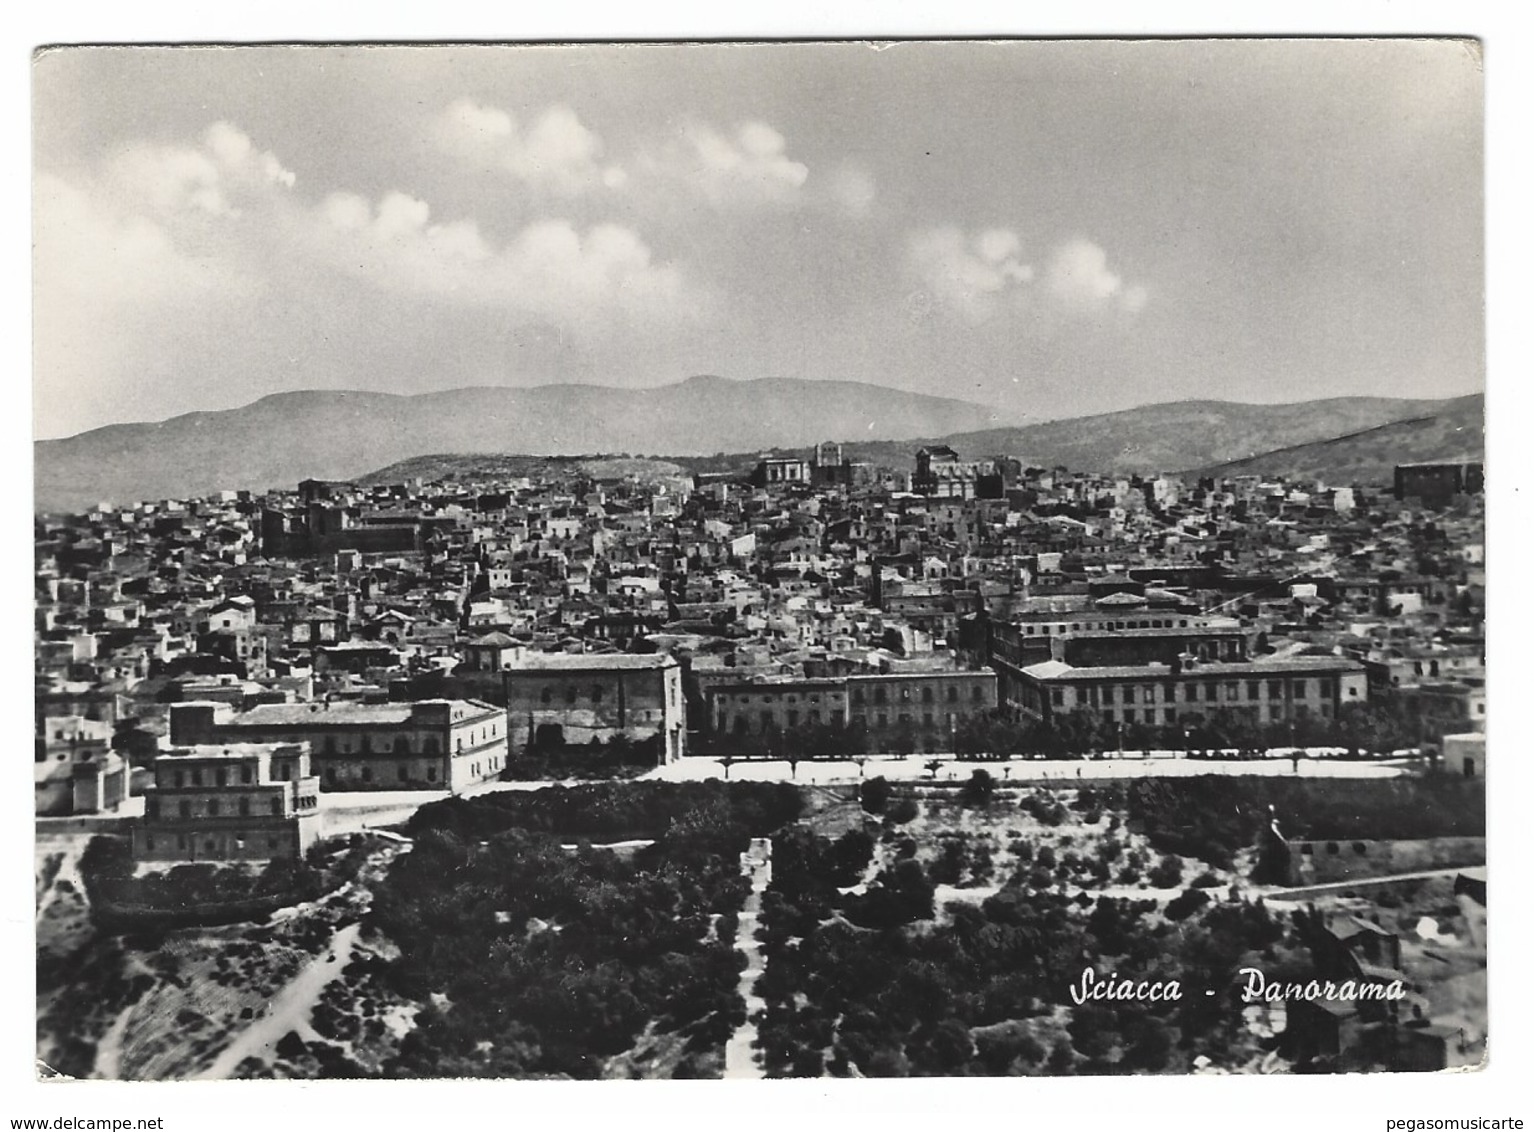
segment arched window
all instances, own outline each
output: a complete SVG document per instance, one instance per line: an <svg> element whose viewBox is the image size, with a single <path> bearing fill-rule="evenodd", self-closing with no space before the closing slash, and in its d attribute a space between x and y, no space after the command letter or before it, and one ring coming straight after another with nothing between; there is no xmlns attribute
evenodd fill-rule
<svg viewBox="0 0 1534 1132"><path fill-rule="evenodd" d="M433 736L428 736L423 741L422 749L424 754L429 755L436 755L440 753L440 745L438 739Z"/></svg>
<svg viewBox="0 0 1534 1132"><path fill-rule="evenodd" d="M591 693L591 699L593 703L598 703L602 702L604 694L604 689L602 685L597 684L592 686Z"/></svg>
<svg viewBox="0 0 1534 1132"><path fill-rule="evenodd" d="M552 703L553 697L553 689L550 687L543 687L541 694L541 703L548 704Z"/></svg>
<svg viewBox="0 0 1534 1132"><path fill-rule="evenodd" d="M208 804L208 812L209 816L216 817L220 815L220 803L216 800L210 800Z"/></svg>
<svg viewBox="0 0 1534 1132"><path fill-rule="evenodd" d="M239 801L238 808L241 816L249 816L250 812L250 799L242 797Z"/></svg>
<svg viewBox="0 0 1534 1132"><path fill-rule="evenodd" d="M572 705L576 703L578 691L575 685L571 683L565 690L565 699L567 704Z"/></svg>
<svg viewBox="0 0 1534 1132"><path fill-rule="evenodd" d="M934 700L934 696L933 689L929 687L923 689L922 694L922 701L925 703L932 703Z"/></svg>
<svg viewBox="0 0 1534 1132"><path fill-rule="evenodd" d="M371 737L365 734L361 736L359 749L362 754L371 753Z"/></svg>
<svg viewBox="0 0 1534 1132"><path fill-rule="evenodd" d="M410 743L408 737L400 735L395 738L393 744L393 752L397 755L408 755L410 752Z"/></svg>
<svg viewBox="0 0 1534 1132"><path fill-rule="evenodd" d="M333 755L337 753L337 745L335 737L331 735L327 735L324 740L324 753L328 755Z"/></svg>
<svg viewBox="0 0 1534 1132"><path fill-rule="evenodd" d="M189 819L191 816L191 805L189 801L180 801L178 807L179 816L183 819Z"/></svg>

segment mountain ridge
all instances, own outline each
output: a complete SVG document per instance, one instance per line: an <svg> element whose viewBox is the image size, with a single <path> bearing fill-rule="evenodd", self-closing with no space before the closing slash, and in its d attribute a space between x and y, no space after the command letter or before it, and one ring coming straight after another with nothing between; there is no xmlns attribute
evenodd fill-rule
<svg viewBox="0 0 1534 1132"><path fill-rule="evenodd" d="M896 439L931 428L952 433L995 423L997 410L970 402L849 381L785 378L735 379L701 375L668 385L633 390L592 384L558 384L528 387L479 386L409 395L349 390L302 390L271 394L236 409L192 412L160 421L108 425L72 437L34 441L35 507L66 510L108 500L119 503L197 495L224 489L264 490L311 477L346 479L401 459L442 451L552 455L629 451L701 454L813 443L831 433Z"/></svg>
<svg viewBox="0 0 1534 1132"><path fill-rule="evenodd" d="M205 494L220 489L291 487L303 478L358 479L432 454L558 456L640 453L683 461L693 468L740 468L762 451L807 450L820 441L840 439L847 457L905 468L922 444L945 443L969 457L1014 456L1027 463L1117 474L1238 474L1218 469L1252 466L1261 474L1322 474L1349 482L1387 481L1390 465L1442 457L1450 446L1479 451L1483 394L1431 401L1357 396L1266 405L1197 398L1020 425L998 425L998 411L978 404L851 381L786 378L736 379L704 374L665 386L630 391L586 383L515 388L484 385L412 395L350 390L299 390L268 395L239 409L189 413L160 422L112 425L68 438L35 442L37 508L62 510L92 505L103 498L119 503Z"/></svg>

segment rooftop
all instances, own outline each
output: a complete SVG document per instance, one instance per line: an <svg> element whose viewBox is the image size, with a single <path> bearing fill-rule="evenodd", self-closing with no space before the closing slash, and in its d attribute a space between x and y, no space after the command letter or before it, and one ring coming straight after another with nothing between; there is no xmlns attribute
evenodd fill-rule
<svg viewBox="0 0 1534 1132"><path fill-rule="evenodd" d="M449 700L437 699L402 703L366 704L349 702L280 704L258 705L234 717L232 725L238 727L296 726L320 724L329 725L384 725L408 723L416 716L418 708L428 705L448 705L477 714L498 710L491 705L472 700Z"/></svg>
<svg viewBox="0 0 1534 1132"><path fill-rule="evenodd" d="M511 670L580 671L624 670L656 670L677 666L678 662L667 654L619 654L528 653L515 662Z"/></svg>
<svg viewBox="0 0 1534 1132"><path fill-rule="evenodd" d="M1023 668L1023 673L1039 680L1068 680L1196 678L1202 676L1248 677L1302 675L1313 673L1364 672L1364 666L1349 659L1337 657L1302 657L1298 658L1264 658L1243 662L1201 662L1174 672L1170 665L1162 664L1076 667L1057 660L1046 661Z"/></svg>

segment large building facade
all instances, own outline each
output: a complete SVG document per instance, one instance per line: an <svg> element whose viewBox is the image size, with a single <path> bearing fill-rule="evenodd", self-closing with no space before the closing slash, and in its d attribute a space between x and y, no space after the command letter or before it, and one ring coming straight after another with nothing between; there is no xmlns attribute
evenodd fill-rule
<svg viewBox="0 0 1534 1132"><path fill-rule="evenodd" d="M773 737L795 729L823 727L849 729L864 737L870 751L891 750L908 741L913 750L938 751L952 750L954 731L968 718L993 712L997 706L997 675L992 670L873 674L813 679L770 679L712 685L706 692L709 746L770 747Z"/></svg>
<svg viewBox="0 0 1534 1132"><path fill-rule="evenodd" d="M1080 710L1096 713L1110 723L1164 726L1225 711L1244 715L1254 723L1294 722L1308 717L1333 718L1346 705L1368 700L1368 675L1362 663L1340 656L1251 657L1247 634L1238 626L1205 625L1200 627L1084 632L1052 637L1048 659L1032 661L1027 653L1001 648L992 654L1000 676L1002 704L1018 716L1047 723Z"/></svg>
<svg viewBox="0 0 1534 1132"><path fill-rule="evenodd" d="M513 747L520 751L532 743L551 747L609 741L621 735L637 743L655 742L658 762L664 765L683 756L686 740L685 711L680 663L668 655L524 653L491 678L500 685L505 700Z"/></svg>
<svg viewBox="0 0 1534 1132"><path fill-rule="evenodd" d="M133 826L132 841L134 857L142 861L259 861L300 857L319 838L318 781L310 772L310 756L306 743L196 746L162 753L155 762L153 785L145 789L145 816Z"/></svg>
<svg viewBox="0 0 1534 1132"><path fill-rule="evenodd" d="M496 779L505 768L508 748L507 713L479 700L439 700L387 704L315 703L261 705L236 714L223 705L200 703L174 705L171 715L171 742L178 745L200 743L308 743L321 790L446 790L456 793L475 783Z"/></svg>

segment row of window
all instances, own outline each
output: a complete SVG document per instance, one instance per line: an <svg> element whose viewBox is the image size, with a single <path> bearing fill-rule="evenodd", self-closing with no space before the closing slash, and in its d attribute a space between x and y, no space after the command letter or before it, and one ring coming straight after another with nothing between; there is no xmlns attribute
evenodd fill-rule
<svg viewBox="0 0 1534 1132"><path fill-rule="evenodd" d="M1092 706L1142 702L1148 704L1157 702L1157 684L1140 686L1130 685L1088 686L1078 691L1077 702L1084 702ZM1183 702L1216 701L1235 702L1242 700L1242 681L1187 682L1183 686ZM1262 700L1265 684L1267 699L1278 701L1285 699L1285 680L1271 679L1266 681L1248 680L1244 682L1246 700ZM1333 694L1333 683L1327 679L1310 680L1295 679L1288 682L1294 700L1310 697L1312 688L1320 699L1329 700ZM1064 706L1064 687L1057 686L1050 689L1052 703L1057 706ZM1163 685L1162 701L1176 702L1176 684ZM1350 697L1358 697L1357 687L1351 684L1348 690Z"/></svg>
<svg viewBox="0 0 1534 1132"><path fill-rule="evenodd" d="M206 785L226 786L231 784L231 772L229 767L219 767L209 773L205 783L203 769L194 767L189 770L177 769L173 772L173 782L175 787L182 788L189 784L195 787ZM249 763L238 767L238 780L241 784L250 785L255 783L255 767Z"/></svg>
<svg viewBox="0 0 1534 1132"><path fill-rule="evenodd" d="M191 846L187 835L176 835L176 846L178 850L187 851ZM217 840L209 838L204 842L204 851L209 854L213 854L218 851ZM266 840L266 849L276 851L279 847L280 839L275 836L269 836ZM156 839L152 834L145 839L146 849L151 852L156 849ZM243 852L247 846L244 838L236 839L235 846L236 852Z"/></svg>
<svg viewBox="0 0 1534 1132"><path fill-rule="evenodd" d="M554 703L557 698L562 698L567 705L573 705L580 701L580 688L573 684L569 684L564 687L563 696L559 697L554 686L545 686L540 693L540 702L546 705ZM605 701L606 689L603 684L592 684L589 689L589 699L592 704L599 704ZM668 697L673 707L678 705L678 686L673 683L668 687Z"/></svg>
<svg viewBox="0 0 1534 1132"><path fill-rule="evenodd" d="M1063 634L1072 632L1113 631L1141 628L1189 628L1188 619L1155 618L1125 620L1058 623L1025 624L1021 626L1025 636Z"/></svg>
<svg viewBox="0 0 1534 1132"><path fill-rule="evenodd" d="M750 717L745 712L735 715L729 728L735 735L744 736L752 733ZM770 734L779 727L773 711L761 711L758 734ZM874 727L883 728L890 726L890 712L877 712L874 718ZM799 712L790 710L785 713L785 727L792 729L800 723ZM866 729L870 722L868 715L860 713L852 717L851 723L855 728ZM929 711L922 714L921 726L931 728L937 725L938 721L934 713ZM900 713L896 720L903 726L911 726L915 722L912 713ZM810 711L807 721L811 726L822 723L819 711ZM956 716L948 714L946 724L950 728L956 724ZM724 731L726 717L721 714L719 730Z"/></svg>
<svg viewBox="0 0 1534 1132"><path fill-rule="evenodd" d="M481 762L471 763L470 774L475 777L480 777L486 773L498 773L503 767L503 760L498 757L493 757ZM410 765L402 763L396 766L395 779L401 783L415 782ZM324 773L324 779L327 785L337 785L342 779L336 767L326 766ZM435 764L428 764L425 768L424 782L436 784L439 780L439 767ZM365 765L360 768L358 779L365 784L375 782L374 767Z"/></svg>
<svg viewBox="0 0 1534 1132"><path fill-rule="evenodd" d="M883 704L889 702L887 686L878 686L874 688L872 700L876 704ZM959 702L961 694L958 686L949 684L945 690L945 702L954 703ZM982 684L976 683L971 686L970 701L978 703L984 701L984 688ZM920 702L931 703L936 701L933 687L926 686L920 689ZM863 704L867 702L863 689L857 686L852 693L852 703ZM908 687L901 687L899 698L901 702L909 702L913 700L912 689Z"/></svg>
<svg viewBox="0 0 1534 1132"><path fill-rule="evenodd" d="M580 690L575 684L565 685L563 698L565 703L572 705L578 702L580 695ZM606 689L602 684L594 684L590 687L589 696L590 701L595 704L602 703L605 697ZM541 690L540 699L543 704L552 704L556 697L556 689L551 686L546 686Z"/></svg>
<svg viewBox="0 0 1534 1132"><path fill-rule="evenodd" d="M328 734L323 741L322 750L325 755L335 755L339 753L351 753L350 745L340 746L336 737ZM398 755L408 755L412 754L410 737L400 734L394 738L390 747L392 753ZM421 753L425 755L436 755L441 753L439 740L433 736L427 736L422 741ZM372 753L371 737L365 734L360 737L357 753L368 754ZM495 728L493 724L490 731L494 734ZM459 750L463 746L460 739Z"/></svg>
<svg viewBox="0 0 1534 1132"><path fill-rule="evenodd" d="M208 799L199 813L190 799L183 799L177 802L175 816L182 820L191 820L196 817L251 816L254 808L252 798L242 797L226 806L222 799ZM146 801L146 816L151 820L159 820L162 816L161 799L149 797ZM297 811L307 811L316 807L317 799L312 795L300 795L294 800ZM284 799L280 795L269 798L267 808L272 816L284 815Z"/></svg>
<svg viewBox="0 0 1534 1132"><path fill-rule="evenodd" d="M1167 707L1160 709L1153 707L1138 708L1128 707L1116 708L1109 707L1097 709L1108 723L1121 722L1127 724L1139 723L1173 725L1179 722L1179 713L1176 707ZM1280 721L1287 718L1284 705L1276 703L1266 710L1267 720ZM1303 704L1294 705L1293 719L1307 719L1310 714L1310 708ZM1261 708L1249 706L1237 710L1255 720L1262 720ZM1330 718L1333 713L1332 704L1327 703L1319 705L1318 714L1323 718Z"/></svg>

